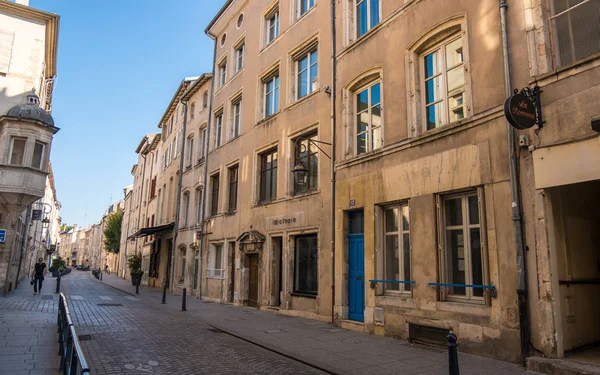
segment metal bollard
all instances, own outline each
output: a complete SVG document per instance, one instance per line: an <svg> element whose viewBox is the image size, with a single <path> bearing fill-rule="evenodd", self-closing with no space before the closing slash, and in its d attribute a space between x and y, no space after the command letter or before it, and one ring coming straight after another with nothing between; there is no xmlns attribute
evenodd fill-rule
<svg viewBox="0 0 600 375"><path fill-rule="evenodd" d="M166 304L166 295L167 287L167 283L165 283L163 287L162 302L160 303L165 304Z"/></svg>
<svg viewBox="0 0 600 375"><path fill-rule="evenodd" d="M187 289L185 288L183 288L182 299L182 306L181 311L187 311L186 308L186 297Z"/></svg>
<svg viewBox="0 0 600 375"><path fill-rule="evenodd" d="M139 294L139 285L136 285L136 294L140 295Z"/></svg>
<svg viewBox="0 0 600 375"><path fill-rule="evenodd" d="M459 366L457 350L457 337L454 333L450 333L447 337L447 341L449 360L449 375L459 375Z"/></svg>
<svg viewBox="0 0 600 375"><path fill-rule="evenodd" d="M60 283L61 279L60 272L59 270L59 274L57 278L56 279L56 288L55 293L60 293Z"/></svg>

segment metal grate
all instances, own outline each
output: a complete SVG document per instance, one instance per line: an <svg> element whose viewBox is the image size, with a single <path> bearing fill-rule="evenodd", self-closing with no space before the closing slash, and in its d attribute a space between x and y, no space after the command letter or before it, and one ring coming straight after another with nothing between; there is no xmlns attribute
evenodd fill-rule
<svg viewBox="0 0 600 375"><path fill-rule="evenodd" d="M78 336L79 341L88 341L92 340L92 336L89 334L83 334Z"/></svg>
<svg viewBox="0 0 600 375"><path fill-rule="evenodd" d="M107 307L124 306L122 304L118 303L101 303L96 305L100 306Z"/></svg>
<svg viewBox="0 0 600 375"><path fill-rule="evenodd" d="M429 345L440 347L446 346L447 342L447 336L450 332L449 329L421 325L409 323L409 338L411 342L419 343Z"/></svg>

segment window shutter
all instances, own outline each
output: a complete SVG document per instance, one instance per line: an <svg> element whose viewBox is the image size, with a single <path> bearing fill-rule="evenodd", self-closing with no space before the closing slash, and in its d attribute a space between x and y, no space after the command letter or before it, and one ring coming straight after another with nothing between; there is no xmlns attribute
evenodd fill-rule
<svg viewBox="0 0 600 375"><path fill-rule="evenodd" d="M6 30L0 30L0 72L5 73L9 72L10 63L12 58L12 54L14 39L14 32L4 31Z"/></svg>

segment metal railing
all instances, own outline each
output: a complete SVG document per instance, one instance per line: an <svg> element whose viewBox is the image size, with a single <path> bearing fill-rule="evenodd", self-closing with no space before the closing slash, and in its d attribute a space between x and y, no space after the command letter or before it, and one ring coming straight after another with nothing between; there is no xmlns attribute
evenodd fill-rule
<svg viewBox="0 0 600 375"><path fill-rule="evenodd" d="M60 292L59 302L58 317L57 322L59 338L59 354L61 358L59 370L65 374L70 375L89 374L90 370L80 345L78 337L72 322L68 306L64 294Z"/></svg>

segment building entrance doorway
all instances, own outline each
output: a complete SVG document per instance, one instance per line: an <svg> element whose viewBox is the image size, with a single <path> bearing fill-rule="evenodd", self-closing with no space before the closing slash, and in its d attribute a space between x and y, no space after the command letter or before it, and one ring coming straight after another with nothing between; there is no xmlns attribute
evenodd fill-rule
<svg viewBox="0 0 600 375"><path fill-rule="evenodd" d="M364 215L362 210L358 211L353 211L348 213L348 220L349 224L347 257L348 261L348 319L359 321L364 321L364 296L365 292L364 269Z"/></svg>
<svg viewBox="0 0 600 375"><path fill-rule="evenodd" d="M276 307L280 307L281 303L282 283L282 237L271 237L272 255L271 283L271 306Z"/></svg>
<svg viewBox="0 0 600 375"><path fill-rule="evenodd" d="M258 307L258 263L259 259L257 254L252 254L247 256L249 274L248 295L248 306L253 307Z"/></svg>
<svg viewBox="0 0 600 375"><path fill-rule="evenodd" d="M546 189L552 208L552 216L549 222L549 238L557 270L557 279L559 299L557 306L560 318L558 330L559 351L575 359L600 364L600 302L600 180Z"/></svg>

